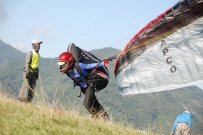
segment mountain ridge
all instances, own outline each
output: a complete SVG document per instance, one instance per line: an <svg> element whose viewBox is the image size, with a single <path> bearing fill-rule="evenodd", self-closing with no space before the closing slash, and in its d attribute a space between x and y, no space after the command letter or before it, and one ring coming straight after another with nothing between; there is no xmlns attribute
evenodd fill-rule
<svg viewBox="0 0 203 135"><path fill-rule="evenodd" d="M122 97L118 95L116 83L113 72L113 63L110 63L109 68L108 66L111 77L108 87L98 93L97 96L103 106L109 108L108 111L109 113L115 121L120 121L126 123L131 123L137 128L141 128L145 127L147 129L150 124L154 132L161 134L169 134L173 123L177 115L185 110L190 110L195 117L193 121L192 134L203 134L203 99L201 98L203 95L203 91L198 88L194 86L163 92ZM41 58L39 65L40 73L40 78L37 83L37 94L40 95L41 93L41 87L49 98L47 98L50 102L55 98L60 98L58 99L62 104L66 105L70 100L81 106L81 112L87 113L82 104L81 103L82 98L76 98L79 93L79 88L73 89L73 85L71 80L66 76L59 72L59 68L57 64L57 58ZM26 54L19 51L11 46L0 41L0 81L2 86L6 92L11 94L17 96L22 83L22 75L25 58ZM101 59L112 56L120 52L120 50L112 48L104 48L90 51ZM7 57L10 53L13 56Z"/></svg>

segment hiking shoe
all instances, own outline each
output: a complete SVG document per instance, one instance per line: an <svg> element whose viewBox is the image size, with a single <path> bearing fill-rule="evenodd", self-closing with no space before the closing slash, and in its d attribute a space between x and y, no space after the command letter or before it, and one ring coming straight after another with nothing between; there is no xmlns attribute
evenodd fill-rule
<svg viewBox="0 0 203 135"><path fill-rule="evenodd" d="M26 104L27 100L26 98L19 98L18 100L21 102L25 102Z"/></svg>

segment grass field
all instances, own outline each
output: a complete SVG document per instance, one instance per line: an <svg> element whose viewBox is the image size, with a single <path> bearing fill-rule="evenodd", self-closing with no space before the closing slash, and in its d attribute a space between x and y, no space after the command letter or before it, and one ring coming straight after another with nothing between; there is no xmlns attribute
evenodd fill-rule
<svg viewBox="0 0 203 135"><path fill-rule="evenodd" d="M0 93L0 135L144 135L142 134L149 135L154 135L151 133L143 133L134 129L131 127L125 127L121 124L111 122L113 121L106 122L101 119L95 120L87 116L81 116L78 111L73 109L68 111L64 110L50 110L46 105L43 107L38 107L34 104L22 103L16 100L10 98Z"/></svg>

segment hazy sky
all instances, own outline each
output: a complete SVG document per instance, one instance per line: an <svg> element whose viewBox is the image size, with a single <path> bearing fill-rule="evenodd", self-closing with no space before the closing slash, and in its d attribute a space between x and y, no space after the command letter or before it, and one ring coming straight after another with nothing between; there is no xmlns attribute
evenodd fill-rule
<svg viewBox="0 0 203 135"><path fill-rule="evenodd" d="M72 42L84 49L88 51L94 49L99 49L105 47L112 47L122 49L133 36L135 34L150 21L177 3L179 0L0 0L0 38L6 43L10 44L21 51L26 52L31 49L31 40L36 39L42 40L44 42L41 47L40 53L42 57L52 57L50 58L58 57L58 55L66 50L69 43Z"/></svg>

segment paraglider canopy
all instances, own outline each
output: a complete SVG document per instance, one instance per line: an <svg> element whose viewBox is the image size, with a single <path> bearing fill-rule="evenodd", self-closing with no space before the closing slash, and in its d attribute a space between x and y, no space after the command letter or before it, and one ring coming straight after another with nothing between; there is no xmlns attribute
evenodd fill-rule
<svg viewBox="0 0 203 135"><path fill-rule="evenodd" d="M124 96L125 95L146 93L162 91L175 89L177 88L184 87L196 84L203 82L203 41L202 37L203 33L203 0L194 1L182 0L161 14L151 21L134 36L127 44L119 55L114 66L114 71L120 94Z"/></svg>

